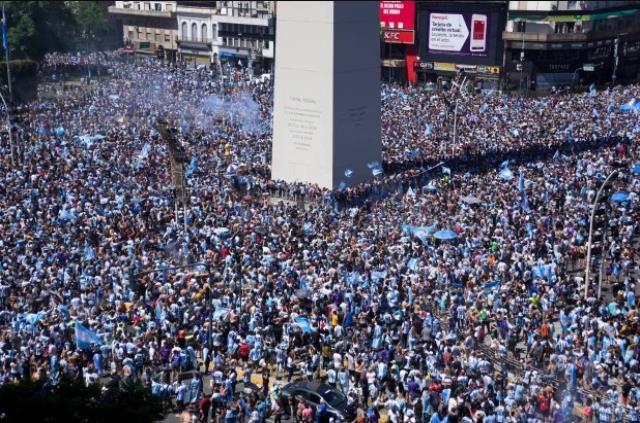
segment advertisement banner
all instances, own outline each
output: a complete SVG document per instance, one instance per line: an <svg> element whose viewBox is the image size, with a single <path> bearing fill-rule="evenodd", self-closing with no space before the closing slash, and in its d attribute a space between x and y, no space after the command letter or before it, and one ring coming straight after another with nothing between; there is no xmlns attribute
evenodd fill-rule
<svg viewBox="0 0 640 423"><path fill-rule="evenodd" d="M434 54L442 54L460 56L485 57L491 55L491 43L489 43L488 30L491 25L490 14L478 13L451 13L431 12L429 16L428 43L428 52Z"/></svg>
<svg viewBox="0 0 640 423"><path fill-rule="evenodd" d="M382 32L382 38L384 42L389 43L414 44L415 40L415 35L414 31L410 30L396 30L384 29Z"/></svg>
<svg viewBox="0 0 640 423"><path fill-rule="evenodd" d="M415 30L415 1L380 1L380 12L379 14L381 27L385 29L396 29Z"/></svg>

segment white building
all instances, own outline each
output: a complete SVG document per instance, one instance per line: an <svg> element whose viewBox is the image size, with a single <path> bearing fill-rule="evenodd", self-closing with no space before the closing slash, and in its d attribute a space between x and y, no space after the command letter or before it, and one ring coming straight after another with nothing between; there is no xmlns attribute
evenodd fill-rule
<svg viewBox="0 0 640 423"><path fill-rule="evenodd" d="M274 47L274 22L275 2L271 1L177 1L178 54L181 59L189 63L202 64L225 62L234 65L251 66L260 71L269 71L273 63Z"/></svg>
<svg viewBox="0 0 640 423"><path fill-rule="evenodd" d="M215 55L218 43L217 38L217 23L214 19L217 13L216 2L195 1L193 2L186 1L182 2L178 2L176 15L177 19L179 59L187 63L200 64L211 64L215 59Z"/></svg>
<svg viewBox="0 0 640 423"><path fill-rule="evenodd" d="M109 6L108 10L110 14L121 19L123 26L123 40L126 45L132 46L136 53L147 54L156 54L171 60L175 57L177 46L176 1L116 1L114 5Z"/></svg>

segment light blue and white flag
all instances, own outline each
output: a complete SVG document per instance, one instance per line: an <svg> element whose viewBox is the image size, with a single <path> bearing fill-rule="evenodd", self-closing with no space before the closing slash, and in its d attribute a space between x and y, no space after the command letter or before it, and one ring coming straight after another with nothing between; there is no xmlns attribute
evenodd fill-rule
<svg viewBox="0 0 640 423"><path fill-rule="evenodd" d="M94 332L78 322L76 322L75 328L76 344L78 348L83 349L87 349L91 348L91 344L98 346L102 344L100 337Z"/></svg>

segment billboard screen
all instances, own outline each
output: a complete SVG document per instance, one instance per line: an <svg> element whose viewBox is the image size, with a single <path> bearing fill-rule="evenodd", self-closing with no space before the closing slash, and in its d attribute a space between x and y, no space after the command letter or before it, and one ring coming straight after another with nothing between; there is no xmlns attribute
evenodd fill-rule
<svg viewBox="0 0 640 423"><path fill-rule="evenodd" d="M460 13L456 14L450 13L434 13L429 14L428 43L428 52L434 54L443 54L461 56L469 56L486 57L490 55L493 46L488 41L488 29L491 25L490 15L482 13Z"/></svg>
<svg viewBox="0 0 640 423"><path fill-rule="evenodd" d="M426 61L468 64L499 65L502 61L502 33L506 20L502 19L506 12L499 9L493 5L473 4L467 3L457 9L451 4L425 2L419 13L419 33L420 55Z"/></svg>
<svg viewBox="0 0 640 423"><path fill-rule="evenodd" d="M379 15L381 30L381 36L383 41L389 43L414 44L415 40L415 1L380 1Z"/></svg>

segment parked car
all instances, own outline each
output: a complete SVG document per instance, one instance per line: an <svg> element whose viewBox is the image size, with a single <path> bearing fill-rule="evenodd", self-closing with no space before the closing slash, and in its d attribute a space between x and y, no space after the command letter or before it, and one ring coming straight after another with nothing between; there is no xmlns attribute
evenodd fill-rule
<svg viewBox="0 0 640 423"><path fill-rule="evenodd" d="M308 402L316 411L322 400L327 404L327 410L330 416L334 417L339 421L352 421L355 417L355 411L350 409L347 403L347 399L344 395L327 384L311 381L313 382L297 382L291 383L283 387L282 392L284 396L296 398L301 398Z"/></svg>

